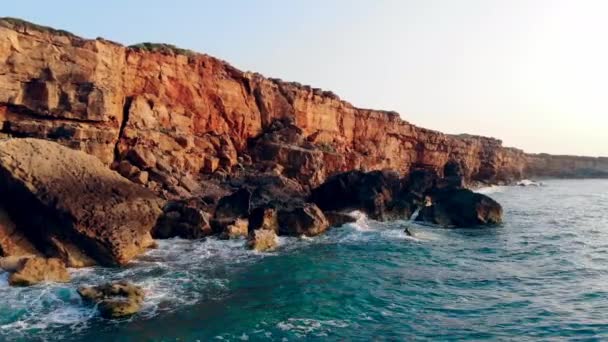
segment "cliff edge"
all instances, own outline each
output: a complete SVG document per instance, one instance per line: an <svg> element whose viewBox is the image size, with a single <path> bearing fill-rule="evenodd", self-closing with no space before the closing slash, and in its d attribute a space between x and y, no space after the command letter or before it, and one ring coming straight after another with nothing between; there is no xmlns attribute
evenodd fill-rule
<svg viewBox="0 0 608 342"><path fill-rule="evenodd" d="M163 44L144 44L128 47L99 38L94 40L84 39L67 32L40 26L16 19L0 18L0 120L0 134L15 137L32 137L52 140L93 155L131 179L154 190L179 194L195 187L192 178L215 173L230 174L248 162L273 166L280 172L309 186L319 185L330 175L353 169L370 170L391 169L403 174L417 168L432 169L439 172L449 160L461 162L467 180L485 182L506 182L521 178L527 174L553 176L560 169L558 159L541 155L528 155L517 149L504 147L499 139L466 135L454 136L415 126L401 119L398 113L357 108L330 92L238 70L222 60ZM604 160L591 168L608 171L608 163Z"/></svg>

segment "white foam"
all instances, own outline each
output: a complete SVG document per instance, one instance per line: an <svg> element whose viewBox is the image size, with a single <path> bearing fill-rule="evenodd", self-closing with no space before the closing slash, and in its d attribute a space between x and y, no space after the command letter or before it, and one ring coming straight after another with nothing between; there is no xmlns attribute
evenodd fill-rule
<svg viewBox="0 0 608 342"><path fill-rule="evenodd" d="M475 190L475 192L482 194L488 194L504 192L504 190L507 188L504 186L499 186L491 185L493 186L483 187Z"/></svg>

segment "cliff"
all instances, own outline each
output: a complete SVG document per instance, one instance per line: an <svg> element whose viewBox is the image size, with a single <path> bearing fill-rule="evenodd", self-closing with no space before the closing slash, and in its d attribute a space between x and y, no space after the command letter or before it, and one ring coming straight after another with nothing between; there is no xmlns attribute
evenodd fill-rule
<svg viewBox="0 0 608 342"><path fill-rule="evenodd" d="M520 150L503 147L500 140L469 135L454 136L418 127L402 120L397 113L357 108L330 92L238 70L222 60L161 44L146 44L128 47L102 39L87 40L67 32L39 26L18 20L7 18L0 20L0 118L0 135L43 138L92 154L137 181L155 190L168 189L178 195L183 189L192 190L192 177L220 171L228 175L252 158L254 163L278 165L285 174L308 185L318 185L331 174L352 169L375 170L390 168L404 174L415 168L430 168L440 171L448 159L462 162L467 179L488 182L507 181L523 177L526 170L540 174L543 157L528 156Z"/></svg>

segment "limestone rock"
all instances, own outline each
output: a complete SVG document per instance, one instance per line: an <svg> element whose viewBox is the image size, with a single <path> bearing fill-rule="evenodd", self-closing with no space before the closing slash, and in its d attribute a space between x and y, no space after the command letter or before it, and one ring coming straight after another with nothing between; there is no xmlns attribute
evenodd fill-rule
<svg viewBox="0 0 608 342"><path fill-rule="evenodd" d="M29 286L48 281L53 282L60 282L64 283L70 281L70 276L65 265L61 260L54 258L47 259L36 257L25 258L20 261L14 272L9 277L8 281L11 286Z"/></svg>
<svg viewBox="0 0 608 342"><path fill-rule="evenodd" d="M98 309L102 318L113 319L127 317L136 313L140 310L145 298L145 293L141 287L131 284L125 281L109 283L100 286L84 287L79 288L78 292L84 301L98 304Z"/></svg>
<svg viewBox="0 0 608 342"><path fill-rule="evenodd" d="M132 183L109 169L98 159L85 153L67 148L52 142L34 139L12 139L0 141L0 190L3 195L0 201L26 239L39 250L50 256L56 256L71 264L82 255L103 265L123 265L145 250L150 240L150 231L160 214L163 202L149 191ZM57 245L72 246L65 249ZM81 262L87 263L88 259Z"/></svg>

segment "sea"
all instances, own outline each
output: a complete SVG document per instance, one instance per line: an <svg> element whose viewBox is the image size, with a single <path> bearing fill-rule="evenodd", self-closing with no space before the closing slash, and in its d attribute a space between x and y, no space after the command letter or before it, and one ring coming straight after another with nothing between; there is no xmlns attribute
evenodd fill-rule
<svg viewBox="0 0 608 342"><path fill-rule="evenodd" d="M332 229L325 234L314 238L281 238L279 248L270 254L247 251L242 240L223 241L211 238L204 241L166 240L124 269L94 268L71 270L73 281L68 284L44 284L27 288L8 287L6 273L0 274L0 341L363 341L486 340L585 341L608 340L608 180L546 180L539 186L511 186L478 189L500 202L505 209L504 224L492 228L447 229L406 221L376 222L359 213L357 222ZM144 288L147 296L142 311L129 319L105 320L99 317L95 308L82 303L76 291L77 286L126 279ZM415 234L411 237L403 232L406 227Z"/></svg>

